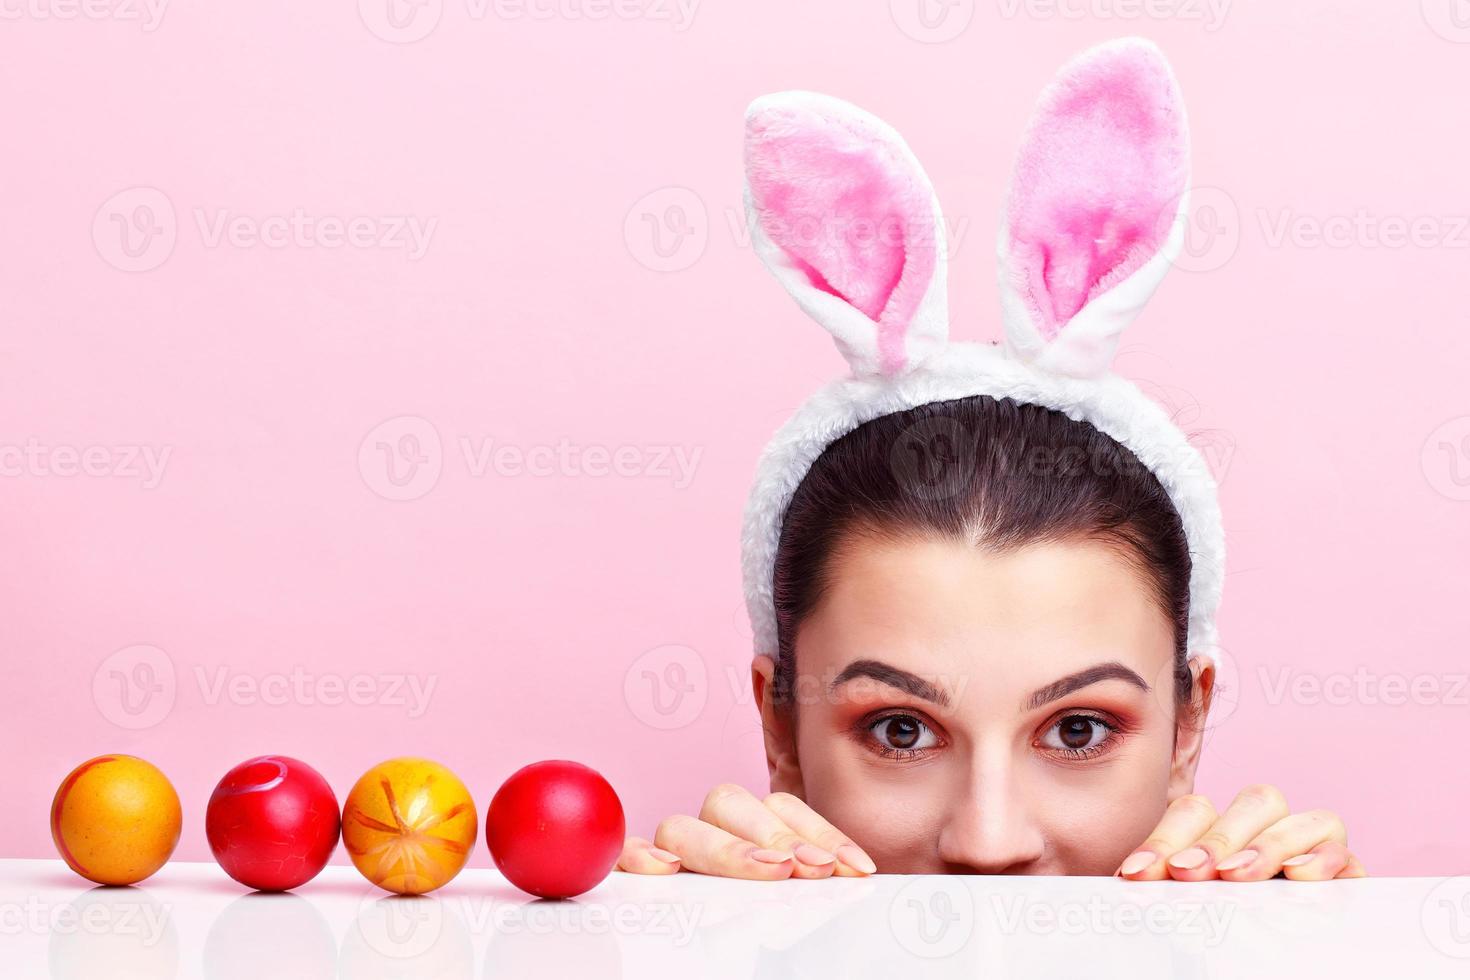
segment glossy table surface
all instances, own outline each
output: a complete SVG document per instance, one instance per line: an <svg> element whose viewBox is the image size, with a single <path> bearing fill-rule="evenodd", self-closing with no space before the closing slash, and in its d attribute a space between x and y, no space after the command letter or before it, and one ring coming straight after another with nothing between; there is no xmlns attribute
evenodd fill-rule
<svg viewBox="0 0 1470 980"><path fill-rule="evenodd" d="M248 894L212 864L173 863L136 888L102 888L74 876L58 861L2 860L0 864L0 974L6 977L112 978L545 977L835 977L866 976L1215 978L1220 977L1470 977L1470 877L1373 879L1320 883L1135 883L1115 879L897 876L762 883L723 880L688 873L656 878L615 873L591 892L570 901L532 901L492 870L470 869L430 897L397 898L371 887L350 867L334 866L293 894Z"/></svg>

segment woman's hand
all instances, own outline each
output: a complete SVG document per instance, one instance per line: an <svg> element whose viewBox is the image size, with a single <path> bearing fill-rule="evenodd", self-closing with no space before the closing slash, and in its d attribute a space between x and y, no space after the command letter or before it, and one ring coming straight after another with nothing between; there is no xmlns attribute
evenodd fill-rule
<svg viewBox="0 0 1470 980"><path fill-rule="evenodd" d="M823 878L834 875L860 877L877 871L874 862L856 844L794 795L779 792L760 799L739 785L723 784L708 793L698 819L680 814L661 821L652 843L642 838L628 837L617 867L628 872L646 874L673 874L682 868L699 873L746 879Z"/></svg>
<svg viewBox="0 0 1470 980"><path fill-rule="evenodd" d="M1131 880L1203 880L1256 881L1270 879L1279 872L1296 881L1365 877L1367 872L1346 846L1346 830L1339 816L1323 809L1291 814L1281 791L1270 785L1255 785L1242 791L1223 814L1219 814L1207 798L1194 794L1174 800L1153 832L1122 864L1116 874Z"/></svg>

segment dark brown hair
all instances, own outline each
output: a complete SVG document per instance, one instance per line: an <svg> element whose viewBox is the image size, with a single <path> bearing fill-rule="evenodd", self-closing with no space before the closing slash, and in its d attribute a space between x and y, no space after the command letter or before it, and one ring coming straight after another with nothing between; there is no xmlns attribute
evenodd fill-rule
<svg viewBox="0 0 1470 980"><path fill-rule="evenodd" d="M1191 557L1181 519L1158 479L1126 448L1090 424L1040 406L982 395L925 405L869 421L829 445L799 484L785 513L772 575L779 651L773 693L777 704L791 704L797 628L823 598L838 546L851 534L898 536L914 533L940 535L1002 553L1033 543L1089 538L1110 543L1143 574L1175 634L1175 703L1188 707L1193 684L1187 657Z"/></svg>

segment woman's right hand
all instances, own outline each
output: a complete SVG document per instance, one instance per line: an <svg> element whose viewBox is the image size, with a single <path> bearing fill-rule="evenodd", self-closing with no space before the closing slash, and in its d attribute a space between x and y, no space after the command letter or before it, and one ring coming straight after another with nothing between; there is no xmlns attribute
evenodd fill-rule
<svg viewBox="0 0 1470 980"><path fill-rule="evenodd" d="M787 878L862 877L877 871L875 863L859 846L793 794L779 792L760 799L741 786L723 783L708 793L698 818L678 814L660 822L652 842L634 836L627 839L617 866L619 870L642 874L671 874L683 869L699 873L754 880L774 880Z"/></svg>

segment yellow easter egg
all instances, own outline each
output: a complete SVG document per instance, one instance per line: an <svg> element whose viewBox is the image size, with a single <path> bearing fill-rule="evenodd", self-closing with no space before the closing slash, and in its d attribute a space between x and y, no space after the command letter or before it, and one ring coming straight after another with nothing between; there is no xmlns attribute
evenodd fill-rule
<svg viewBox="0 0 1470 980"><path fill-rule="evenodd" d="M478 824L474 803L465 785L446 767L426 759L406 757L380 762L361 777L347 795L342 817L342 841L355 866L367 879L386 890L402 894L422 894L441 887L457 875L466 862L476 840Z"/></svg>
<svg viewBox="0 0 1470 980"><path fill-rule="evenodd" d="M179 796L163 772L144 760L126 755L106 755L89 760L72 771L60 785L53 800L50 822L53 840L64 861L79 875L103 885L129 885L149 877L165 864L173 852L180 837L182 817Z"/></svg>

